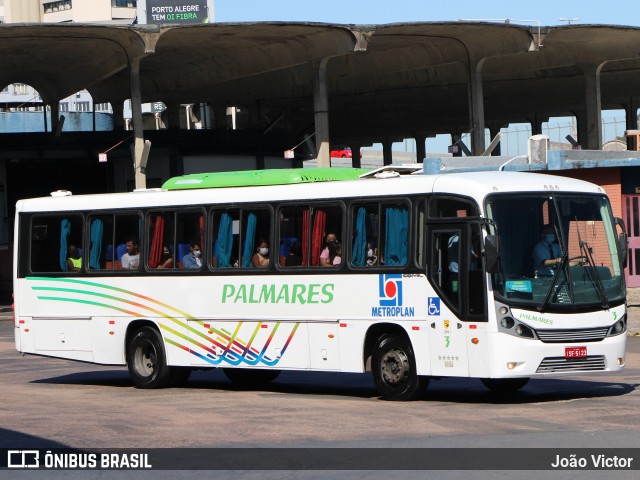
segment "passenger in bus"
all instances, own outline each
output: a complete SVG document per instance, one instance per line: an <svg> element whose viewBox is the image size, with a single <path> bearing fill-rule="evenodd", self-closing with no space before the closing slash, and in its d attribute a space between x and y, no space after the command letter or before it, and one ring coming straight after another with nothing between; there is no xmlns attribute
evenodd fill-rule
<svg viewBox="0 0 640 480"><path fill-rule="evenodd" d="M377 249L374 249L373 246L372 242L367 242L367 247L366 254L367 256L366 261L366 265L368 266L372 266L376 265L378 261L377 254Z"/></svg>
<svg viewBox="0 0 640 480"><path fill-rule="evenodd" d="M182 260L183 264L183 268L188 269L197 269L201 268L202 264L201 255L201 251L200 247L198 243L193 240L190 244L190 252L184 256Z"/></svg>
<svg viewBox="0 0 640 480"><path fill-rule="evenodd" d="M289 253L285 256L285 266L289 267L302 266L302 245L299 239L295 239L291 245Z"/></svg>
<svg viewBox="0 0 640 480"><path fill-rule="evenodd" d="M267 241L262 238L258 243L256 248L256 252L253 256L251 261L253 266L259 268L265 268L269 266L270 259L269 258L269 245Z"/></svg>
<svg viewBox="0 0 640 480"><path fill-rule="evenodd" d="M320 266L324 266L329 267L336 265L333 263L336 256L336 250L337 238L334 233L328 233L326 236L325 247L322 251L320 255ZM339 256L339 262L341 259Z"/></svg>
<svg viewBox="0 0 640 480"><path fill-rule="evenodd" d="M67 266L67 270L70 272L80 271L82 266L82 258L80 253L77 247L73 244L69 244L68 249L68 257L66 262Z"/></svg>
<svg viewBox="0 0 640 480"><path fill-rule="evenodd" d="M173 256L168 246L164 245L163 248L163 252L160 259L159 263L157 267L159 269L163 269L172 268L173 266Z"/></svg>
<svg viewBox="0 0 640 480"><path fill-rule="evenodd" d="M333 251L333 256L331 256L331 249L330 251L330 255L331 261L333 266L337 266L341 264L342 258L342 250L341 245L337 240L333 248L334 252Z"/></svg>
<svg viewBox="0 0 640 480"><path fill-rule="evenodd" d="M139 243L139 239L133 237L126 241L126 252L121 259L122 269L135 270L139 269L140 262Z"/></svg>

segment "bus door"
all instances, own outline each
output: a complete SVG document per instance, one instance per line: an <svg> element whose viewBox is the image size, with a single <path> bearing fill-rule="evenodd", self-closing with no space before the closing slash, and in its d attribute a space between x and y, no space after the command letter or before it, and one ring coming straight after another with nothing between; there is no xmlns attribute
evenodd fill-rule
<svg viewBox="0 0 640 480"><path fill-rule="evenodd" d="M481 349L486 347L485 294L480 247L479 243L480 227L478 223L428 224L428 254L427 275L436 295L427 298L431 370L433 375L452 376L475 376L485 369L476 363L483 357Z"/></svg>

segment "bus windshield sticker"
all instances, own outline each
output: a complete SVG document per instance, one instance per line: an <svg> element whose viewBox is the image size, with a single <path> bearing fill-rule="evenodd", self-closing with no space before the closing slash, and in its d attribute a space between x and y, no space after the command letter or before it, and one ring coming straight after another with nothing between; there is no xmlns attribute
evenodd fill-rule
<svg viewBox="0 0 640 480"><path fill-rule="evenodd" d="M514 280L510 281L506 281L506 291L511 292L532 293L532 286L531 281L527 280Z"/></svg>

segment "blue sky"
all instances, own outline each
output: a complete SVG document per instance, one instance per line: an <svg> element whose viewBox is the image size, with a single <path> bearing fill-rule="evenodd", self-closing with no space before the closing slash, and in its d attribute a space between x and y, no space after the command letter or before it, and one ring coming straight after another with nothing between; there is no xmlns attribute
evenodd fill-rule
<svg viewBox="0 0 640 480"><path fill-rule="evenodd" d="M610 0L606 2L596 2L584 0L539 0L534 2L518 0L493 0L489 1L469 0L448 1L438 0L296 0L215 0L215 18L219 22L270 21L307 21L352 24L365 24L430 21L455 21L461 18L468 19L504 19L539 20L543 26L567 24L558 18L579 18L576 24L606 24L640 26L640 15L635 5L628 0Z"/></svg>

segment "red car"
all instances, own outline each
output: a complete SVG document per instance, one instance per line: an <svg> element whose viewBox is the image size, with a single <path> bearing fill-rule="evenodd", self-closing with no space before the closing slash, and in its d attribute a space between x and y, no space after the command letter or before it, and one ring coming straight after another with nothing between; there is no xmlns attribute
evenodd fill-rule
<svg viewBox="0 0 640 480"><path fill-rule="evenodd" d="M330 156L336 158L352 158L352 151L349 147L345 147L345 148L338 150L331 150L330 152Z"/></svg>

